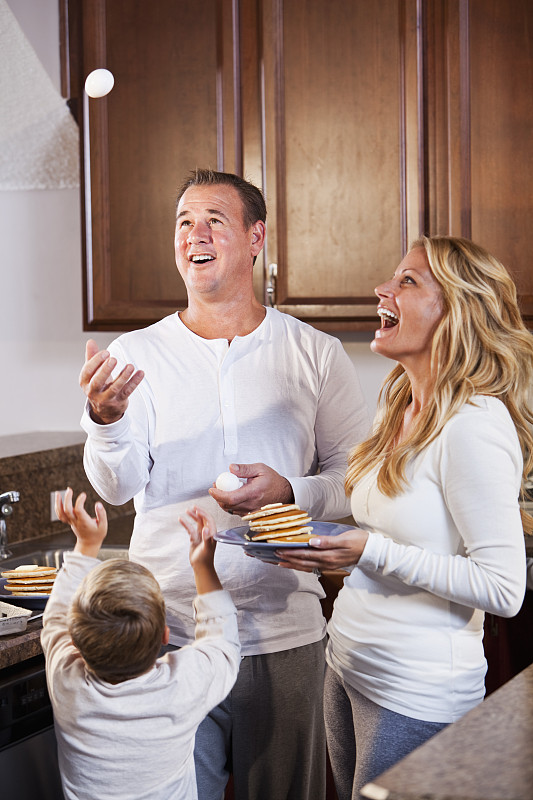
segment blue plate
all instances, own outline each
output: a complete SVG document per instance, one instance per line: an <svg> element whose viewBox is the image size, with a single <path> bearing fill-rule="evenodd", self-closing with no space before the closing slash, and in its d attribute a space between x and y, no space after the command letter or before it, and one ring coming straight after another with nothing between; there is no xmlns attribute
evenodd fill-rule
<svg viewBox="0 0 533 800"><path fill-rule="evenodd" d="M248 524L223 531L217 532L214 538L219 542L226 544L239 545L244 548L246 553L269 563L277 564L279 560L274 551L283 549L309 549L308 542L276 542L276 540L257 542L250 541L244 535L249 532ZM353 529L353 526L337 523L312 521L307 525L313 528L313 536L334 536Z"/></svg>
<svg viewBox="0 0 533 800"><path fill-rule="evenodd" d="M3 602L8 602L15 606L36 610L43 610L45 607L50 595L46 594L32 593L31 595L23 596L15 596L10 592L5 590L6 579L0 579L0 600Z"/></svg>

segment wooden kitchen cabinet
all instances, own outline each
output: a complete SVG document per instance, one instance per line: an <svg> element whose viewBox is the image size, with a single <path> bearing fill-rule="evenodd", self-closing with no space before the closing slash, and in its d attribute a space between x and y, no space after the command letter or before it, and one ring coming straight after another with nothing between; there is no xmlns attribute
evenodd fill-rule
<svg viewBox="0 0 533 800"><path fill-rule="evenodd" d="M125 330L148 324L185 305L187 295L174 263L174 201L177 187L196 164L235 170L233 131L234 82L232 49L233 25L231 2L203 0L187 3L164 0L134 2L127 0L68 0L63 6L64 53L67 58L63 78L71 98L75 98L77 116L81 129L83 244L85 279L85 328L97 330ZM110 95L100 99L89 99L83 90L85 78L93 69L105 66L113 72L116 83Z"/></svg>
<svg viewBox="0 0 533 800"><path fill-rule="evenodd" d="M488 664L488 668L485 682L487 694L491 693L507 682L524 669L533 663L533 591L527 590L523 604L518 614L514 617L506 619L489 614L485 615L484 638L484 649Z"/></svg>
<svg viewBox="0 0 533 800"><path fill-rule="evenodd" d="M527 0L434 0L424 4L426 40L424 51L425 88L424 119L427 164L423 229L433 233L447 233L464 236L482 244L509 268L517 282L524 319L533 327L533 277L529 243L533 217L533 47L533 4Z"/></svg>
<svg viewBox="0 0 533 800"><path fill-rule="evenodd" d="M61 0L63 88L81 127L85 328L89 330L126 330L148 324L186 304L186 292L173 262L174 199L177 187L192 168L206 166L242 174L264 189L269 213L266 249L256 265L255 287L258 298L326 330L370 330L376 327L374 286L390 276L412 240L421 232L463 235L483 243L507 264L518 281L525 318L533 324L533 282L527 236L533 210L533 39L533 4L525 0L367 0L173 0ZM93 69L104 65L115 74L115 87L107 98L89 100L83 93L84 78Z"/></svg>

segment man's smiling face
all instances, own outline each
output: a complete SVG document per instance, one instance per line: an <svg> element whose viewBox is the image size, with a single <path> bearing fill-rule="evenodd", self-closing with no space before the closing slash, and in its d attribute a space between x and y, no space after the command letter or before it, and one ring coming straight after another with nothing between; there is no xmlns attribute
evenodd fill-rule
<svg viewBox="0 0 533 800"><path fill-rule="evenodd" d="M239 289L243 282L250 283L253 259L261 250L264 238L264 223L257 221L247 230L244 223L243 204L238 192L232 185L216 184L189 187L180 199L177 212L175 239L175 254L177 267L185 283L189 295L199 295L216 300L223 300Z"/></svg>

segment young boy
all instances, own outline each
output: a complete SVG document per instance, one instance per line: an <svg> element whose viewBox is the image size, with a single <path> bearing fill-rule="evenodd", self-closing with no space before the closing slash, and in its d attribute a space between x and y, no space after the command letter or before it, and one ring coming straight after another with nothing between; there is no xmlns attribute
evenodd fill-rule
<svg viewBox="0 0 533 800"><path fill-rule="evenodd" d="M161 645L168 642L164 600L154 576L139 564L114 558L100 563L96 557L107 532L107 517L102 503L95 506L95 520L84 510L85 494L80 494L73 507L72 489L68 489L63 503L57 495L56 508L59 519L70 524L78 540L72 552L65 554L64 565L57 577L43 619L42 645L45 652L48 687L54 713L60 767L65 800L196 800L197 794L193 754L196 729L207 713L227 696L236 679L241 657L235 607L228 592L223 591L214 567L215 527L211 517L198 508L189 509L182 521L190 536L190 557L198 594L193 603L196 615L196 642L158 658Z"/></svg>

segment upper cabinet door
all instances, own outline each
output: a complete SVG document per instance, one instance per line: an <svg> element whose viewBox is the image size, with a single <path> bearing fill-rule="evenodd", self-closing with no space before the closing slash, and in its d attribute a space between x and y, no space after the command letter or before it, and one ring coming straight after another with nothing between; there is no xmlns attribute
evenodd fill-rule
<svg viewBox="0 0 533 800"><path fill-rule="evenodd" d="M240 111L234 40L235 21L231 2L220 0L195 0L191 3L168 0L111 0L79 0L66 4L70 15L71 70L71 95L77 97L82 138L85 286L85 327L96 330L124 330L152 322L186 305L186 291L175 266L173 245L176 189L196 166L238 171L241 147L236 135ZM83 92L84 79L94 68L107 67L115 76L114 90L105 98L91 99ZM77 48L77 60L71 56Z"/></svg>
<svg viewBox="0 0 533 800"><path fill-rule="evenodd" d="M419 173L418 106L422 90L418 61L417 12L415 0L350 0L272 0L263 3L262 52L263 56L265 189L270 217L266 249L267 280L277 307L325 329L364 329L377 327L375 286L388 279L403 256L410 240L419 234L422 178Z"/></svg>
<svg viewBox="0 0 533 800"><path fill-rule="evenodd" d="M508 267L517 284L523 317L533 327L533 271L531 267L530 246L533 211L533 3L529 0L425 0L424 5L424 27L425 99L423 110L424 146L428 163L425 230L431 233L451 234L472 239L489 250Z"/></svg>

